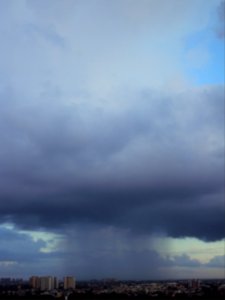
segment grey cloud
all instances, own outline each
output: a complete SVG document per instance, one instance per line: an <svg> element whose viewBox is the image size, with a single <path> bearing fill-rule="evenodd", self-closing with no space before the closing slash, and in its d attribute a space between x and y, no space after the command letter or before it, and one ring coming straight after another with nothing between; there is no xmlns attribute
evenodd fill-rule
<svg viewBox="0 0 225 300"><path fill-rule="evenodd" d="M31 24L26 24L24 27L24 32L26 32L27 36L31 39L43 38L46 41L53 44L54 45L64 48L66 43L64 38L59 35L59 34L55 32L53 28L51 28L51 27L47 29L42 27L35 24L29 23Z"/></svg>
<svg viewBox="0 0 225 300"><path fill-rule="evenodd" d="M37 274L44 275L51 273L56 274L63 276L62 269L62 253L56 249L49 252L45 252L39 251L43 248L47 247L46 241L41 238L35 241L27 233L23 233L19 232L15 229L9 229L2 226L0 228L1 243L0 244L0 276L5 276L20 277L24 277L24 276L28 278L35 273Z"/></svg>
<svg viewBox="0 0 225 300"><path fill-rule="evenodd" d="M26 234L18 233L16 231L8 229L2 228L0 228L1 243L0 250L0 261L14 261L18 263L31 262L38 261L43 255L44 254L40 253L40 248L46 246L45 242L40 240L35 242L27 235Z"/></svg>
<svg viewBox="0 0 225 300"><path fill-rule="evenodd" d="M179 53L180 40L194 32L200 30L207 25L208 17L215 5L214 1L207 1L199 0L198 4L187 1L171 1L165 4L164 0L156 3L149 1L114 1L107 4L103 1L45 1L45 4L34 1L12 2L3 5L1 23L3 29L0 33L2 40L1 47L2 61L0 79L7 84L12 84L29 95L38 93L43 83L48 82L61 86L64 94L70 97L79 89L91 92L95 91L101 98L104 91L121 85L142 86L154 85L171 79L181 72L175 53ZM157 51L171 42L174 48L166 51ZM201 9L201 19L198 13ZM164 7L163 11L158 7Z"/></svg>
<svg viewBox="0 0 225 300"><path fill-rule="evenodd" d="M201 264L197 259L192 259L187 255L183 254L183 255L173 257L173 258L169 260L171 263L171 265L178 267L185 267L196 268L202 266L202 262Z"/></svg>
<svg viewBox="0 0 225 300"><path fill-rule="evenodd" d="M145 238L158 233L176 237L192 236L207 240L218 240L224 237L224 167L224 86L203 86L185 90L176 82L177 92L172 92L175 78L187 80L183 64L186 42L197 32L208 30L210 19L218 1L199 0L197 4L192 1L141 1L114 0L106 5L104 1L0 1L0 37L1 41L0 76L0 222L11 222L20 228L60 232L66 237L73 236L68 230L79 231L77 242L93 251L94 257L82 255L82 248L78 254L78 264L83 260L83 267L88 268L87 260L94 269L94 259L100 261L99 251L108 267L113 267L103 247L106 240L111 253L118 250L112 260L117 267L117 259L126 268L123 258L128 263L137 255L143 268L142 254L154 267L154 273L160 275L156 267L163 262L153 250L135 247L138 237ZM118 233L110 237L120 245L124 240L132 246L120 251L112 246L103 233L102 240L92 230L97 227L101 229L112 228ZM52 271L62 268L58 252L48 264ZM40 271L49 255L38 254L39 267L32 260L28 262ZM30 252L37 253L39 245L32 247L23 235L25 245ZM75 247L68 247L68 256L72 261ZM95 240L90 237L93 233L101 248L95 249ZM129 239L119 235L122 231L129 232ZM134 259L133 269L141 270ZM24 267L20 264L20 272L28 272ZM2 249L2 255L6 255L6 248ZM102 266L102 275L107 268ZM152 273L146 269L146 276ZM15 236L19 246L21 241ZM87 239L93 241L89 245ZM12 256L18 257L13 251Z"/></svg>
<svg viewBox="0 0 225 300"><path fill-rule="evenodd" d="M108 226L104 227L96 225L92 226L87 225L67 230L67 243L65 243L65 249L66 253L64 261L65 268L71 272L75 269L81 278L104 278L106 275L112 277L120 279L128 278L129 279L162 278L163 276L160 270L160 266L170 265L170 263L164 259L155 251L149 247L149 240L146 244L146 240L140 237L134 237L129 231L118 229ZM80 258L75 260L74 257ZM95 268L97 264L99 268Z"/></svg>
<svg viewBox="0 0 225 300"><path fill-rule="evenodd" d="M221 1L218 7L218 24L219 22L217 29L217 33L220 38L224 39L225 35L225 1Z"/></svg>
<svg viewBox="0 0 225 300"><path fill-rule="evenodd" d="M160 257L155 251L138 251L134 250L125 250L120 253L103 252L99 252L98 255L89 253L87 254L79 255L79 261L75 263L66 264L68 271L73 272L73 270L77 270L80 278L87 278L89 279L96 278L98 279L105 278L106 274L112 278L125 279L151 279L155 278L159 279L163 278L163 273L162 275L159 269L158 269L160 265L163 265L164 261ZM98 267L96 270L96 264Z"/></svg>
<svg viewBox="0 0 225 300"><path fill-rule="evenodd" d="M64 267L71 272L75 269L81 278L104 278L106 273L109 277L133 279L165 279L172 276L170 272L171 268L184 270L183 276L193 274L194 270L203 270L209 268L220 268L222 265L207 263L203 263L196 259L191 258L188 254L184 254L173 256L161 256L157 251L152 249L152 236L144 237L140 235L134 235L128 230L117 229L112 227L95 226L87 225L67 230L67 242L65 242L65 248ZM215 257L210 262L218 261L222 262L222 257L218 259ZM165 248L165 243L161 243L160 250ZM175 277L180 276L174 272ZM99 267L96 269L96 264ZM75 257L80 259L73 259Z"/></svg>
<svg viewBox="0 0 225 300"><path fill-rule="evenodd" d="M45 98L30 102L25 99L21 100L13 91L7 90L1 94L2 105L0 126L2 143L0 156L1 170L1 211L2 219L18 223L22 227L34 228L43 227L55 228L73 223L95 223L131 229L132 231L145 234L160 230L172 236L195 236L200 238L214 240L223 238L223 185L224 181L223 158L216 154L223 149L223 88L218 86L180 95L157 95L147 91L134 95L127 94L119 107L115 107L114 111L107 107L89 104L66 104L61 99L60 93L54 93L54 104L52 104L52 92L45 93Z"/></svg>
<svg viewBox="0 0 225 300"><path fill-rule="evenodd" d="M95 225L88 226L87 224L68 228L64 232L63 244L60 250L56 248L53 252L47 253L40 252L40 248L46 247L46 242L39 240L35 242L26 233L19 233L14 229L7 229L1 226L0 233L1 237L0 254L0 262L1 268L0 275L6 274L17 276L26 276L46 274L54 274L61 277L68 273L75 274L79 280L86 279L100 279L108 276L120 279L167 279L169 268L184 268L188 270L202 268L220 268L224 267L224 256L218 256L211 259L209 263L202 263L195 259L192 259L186 254L174 256L162 257L152 247L151 237L134 236L130 231L118 229L108 226L104 227Z"/></svg>
<svg viewBox="0 0 225 300"><path fill-rule="evenodd" d="M209 261L206 265L207 267L218 268L225 268L225 255L220 255L222 256L216 256Z"/></svg>

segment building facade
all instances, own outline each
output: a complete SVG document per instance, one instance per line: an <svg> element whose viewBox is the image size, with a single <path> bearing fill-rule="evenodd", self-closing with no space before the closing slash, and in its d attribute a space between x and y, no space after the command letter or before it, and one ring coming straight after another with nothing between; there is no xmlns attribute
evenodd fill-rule
<svg viewBox="0 0 225 300"><path fill-rule="evenodd" d="M30 279L30 286L34 289L40 289L42 291L48 291L53 290L58 288L58 281L56 277L48 276L44 276L40 277L36 276L32 276Z"/></svg>
<svg viewBox="0 0 225 300"><path fill-rule="evenodd" d="M65 290L70 289L75 289L76 285L75 278L71 276L66 276L68 277L64 277L64 288Z"/></svg>

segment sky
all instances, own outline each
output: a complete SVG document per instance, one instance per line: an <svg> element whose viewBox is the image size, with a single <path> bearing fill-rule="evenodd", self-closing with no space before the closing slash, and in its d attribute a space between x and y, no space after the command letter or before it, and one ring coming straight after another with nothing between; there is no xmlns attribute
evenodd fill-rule
<svg viewBox="0 0 225 300"><path fill-rule="evenodd" d="M0 277L28 277L34 275L55 275L60 277L72 274L79 280L108 278L131 279L224 278L225 260L224 143L224 40L225 2L221 0L112 0L44 0L0 0L0 222Z"/></svg>

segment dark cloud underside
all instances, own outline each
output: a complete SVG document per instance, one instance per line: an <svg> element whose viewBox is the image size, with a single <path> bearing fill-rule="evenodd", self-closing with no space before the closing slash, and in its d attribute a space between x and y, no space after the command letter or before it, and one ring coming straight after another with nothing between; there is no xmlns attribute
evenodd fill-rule
<svg viewBox="0 0 225 300"><path fill-rule="evenodd" d="M1 134L0 170L1 182L1 204L0 212L3 220L13 222L25 228L48 228L55 229L75 224L100 224L130 229L134 233L151 234L155 232L162 232L175 237L191 236L209 240L216 240L224 237L223 192L224 187L223 128L224 124L223 115L224 108L222 87L216 86L185 94L153 94L147 91L134 95L127 94L121 105L112 111L106 107L89 104L67 104L62 102L58 94L54 95L54 105L50 105L52 96L30 103L11 90L5 90L1 96L2 105L0 126Z"/></svg>

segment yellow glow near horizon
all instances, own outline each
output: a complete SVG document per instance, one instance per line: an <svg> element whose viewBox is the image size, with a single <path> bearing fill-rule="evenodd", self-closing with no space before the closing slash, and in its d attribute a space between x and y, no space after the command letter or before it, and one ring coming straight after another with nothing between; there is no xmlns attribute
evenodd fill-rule
<svg viewBox="0 0 225 300"><path fill-rule="evenodd" d="M210 261L213 257L218 256L224 255L225 244L225 240L223 240L212 242L205 242L196 238L176 238L167 237L163 238L156 238L154 241L153 248L163 256L168 256L172 257L181 255L186 254L192 259L196 259L202 263L206 263Z"/></svg>

